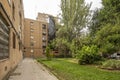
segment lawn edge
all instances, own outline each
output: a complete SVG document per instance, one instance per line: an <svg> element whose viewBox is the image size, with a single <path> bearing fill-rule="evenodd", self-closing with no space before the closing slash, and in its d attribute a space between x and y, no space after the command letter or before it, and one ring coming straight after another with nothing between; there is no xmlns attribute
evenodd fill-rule
<svg viewBox="0 0 120 80"><path fill-rule="evenodd" d="M65 80L59 76L58 75L58 74L54 72L51 68L46 65L41 61L38 61L36 60L39 65L41 62L42 67L43 66L51 73L56 77L59 79L57 80Z"/></svg>

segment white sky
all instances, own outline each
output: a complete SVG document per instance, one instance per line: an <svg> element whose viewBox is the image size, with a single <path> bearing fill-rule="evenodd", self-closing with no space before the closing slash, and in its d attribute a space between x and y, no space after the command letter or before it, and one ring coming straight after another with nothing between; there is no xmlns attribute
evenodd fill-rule
<svg viewBox="0 0 120 80"><path fill-rule="evenodd" d="M27 18L36 19L37 15L38 12L43 13L52 14L50 15L57 16L60 12L60 1L62 0L23 0L24 6L25 17ZM101 0L84 0L88 3L92 2L92 6L91 8L93 11L96 7L99 8L101 7Z"/></svg>

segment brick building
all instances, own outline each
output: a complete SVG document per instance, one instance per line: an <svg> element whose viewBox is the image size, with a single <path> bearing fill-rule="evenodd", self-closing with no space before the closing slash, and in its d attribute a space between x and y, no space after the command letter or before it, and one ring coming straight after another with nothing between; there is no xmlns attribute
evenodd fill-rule
<svg viewBox="0 0 120 80"><path fill-rule="evenodd" d="M43 57L45 53L46 46L48 45L48 40L53 38L51 38L49 37L54 36L55 32L55 24L54 17L50 15L41 13L39 13L36 20L28 19L24 19L23 1L24 0L0 0L0 80L2 80L8 73L14 69L23 58L23 56L28 57L36 58L39 57Z"/></svg>
<svg viewBox="0 0 120 80"><path fill-rule="evenodd" d="M24 25L24 19L23 4L22 0L0 0L0 80L2 80L8 73L9 72L14 69L17 65L22 59L22 53L23 55L22 50L23 46L24 42L23 44L24 37L23 33Z"/></svg>
<svg viewBox="0 0 120 80"><path fill-rule="evenodd" d="M55 33L56 31L55 26L57 22L58 24L58 18L48 14L42 13L38 13L38 15L36 19L37 21L44 22L48 23L48 41L49 41L55 38Z"/></svg>
<svg viewBox="0 0 120 80"><path fill-rule="evenodd" d="M25 19L25 26L24 31L25 29L24 37L25 35L24 40L25 45L24 43L25 46L24 51L24 56L27 57L37 58L38 57L43 57L44 56L44 52L46 47L48 43L48 31L47 26L48 28L48 23L44 22L42 22L35 20L29 19Z"/></svg>
<svg viewBox="0 0 120 80"><path fill-rule="evenodd" d="M42 13L38 13L38 15L36 19L36 20L29 19L25 19L25 26L24 31L25 29L24 37L25 35L24 40L25 45L24 52L24 56L26 57L30 57L34 58L41 57L45 56L45 51L46 47L48 44L49 40L53 39L55 36L55 24L56 20L55 20L56 18L48 14Z"/></svg>

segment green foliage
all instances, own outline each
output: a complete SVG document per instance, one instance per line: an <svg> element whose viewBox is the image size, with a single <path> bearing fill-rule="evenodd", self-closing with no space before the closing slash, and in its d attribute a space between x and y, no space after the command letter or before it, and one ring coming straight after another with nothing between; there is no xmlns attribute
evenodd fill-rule
<svg viewBox="0 0 120 80"><path fill-rule="evenodd" d="M79 45L78 42L80 42L79 38L81 34L81 32L80 31L86 26L88 21L89 9L91 5L85 4L84 0L61 0L61 7L62 15L61 13L62 19L62 23L64 24L63 26L59 25L58 26L60 27L57 27L56 37L55 42L56 40L56 45L55 45L58 49L59 53L64 54L65 58L68 55L74 54L72 55L76 54L76 49L80 48L77 46Z"/></svg>
<svg viewBox="0 0 120 80"><path fill-rule="evenodd" d="M97 46L93 45L92 46L88 47L90 46L82 46L84 47L80 50L82 51L79 51L78 56L77 56L79 60L79 64L91 64L95 62L96 61L101 60L101 56L98 54L98 50Z"/></svg>
<svg viewBox="0 0 120 80"><path fill-rule="evenodd" d="M69 50L70 52L69 48L70 50L70 45L68 41L66 40L68 39L61 38L57 38L56 41L56 46L58 49L60 55L65 57L70 56Z"/></svg>
<svg viewBox="0 0 120 80"><path fill-rule="evenodd" d="M96 10L94 13L94 15L92 19L92 22L89 28L90 32L90 35L93 40L93 44L95 44L100 48L99 51L100 52L103 54L111 54L120 50L120 7L119 9L120 5L120 0L102 0L103 7L100 10Z"/></svg>
<svg viewBox="0 0 120 80"><path fill-rule="evenodd" d="M112 26L111 24L108 24L102 28L100 29L102 30L97 31L96 36L95 40L94 38L94 43L96 43L100 48L100 52L109 54L113 53L117 51L119 51L120 47L120 29L119 25Z"/></svg>
<svg viewBox="0 0 120 80"><path fill-rule="evenodd" d="M114 25L115 23L116 25L116 21L117 23L119 18L120 20L120 7L119 9L120 5L120 0L102 0L102 3L104 7L103 8L101 11L102 15L103 13L104 19L104 23L107 22L105 23L110 23Z"/></svg>
<svg viewBox="0 0 120 80"><path fill-rule="evenodd" d="M119 70L120 70L120 61L118 60L109 60L105 61L102 65L102 68L108 69Z"/></svg>
<svg viewBox="0 0 120 80"><path fill-rule="evenodd" d="M103 54L109 53L107 54L111 54L115 52L116 52L115 46L113 44L109 43L105 43L103 46L102 44L101 51Z"/></svg>
<svg viewBox="0 0 120 80"><path fill-rule="evenodd" d="M46 50L46 54L47 60L51 60L51 59L53 56L51 52L51 50L49 46L47 46Z"/></svg>

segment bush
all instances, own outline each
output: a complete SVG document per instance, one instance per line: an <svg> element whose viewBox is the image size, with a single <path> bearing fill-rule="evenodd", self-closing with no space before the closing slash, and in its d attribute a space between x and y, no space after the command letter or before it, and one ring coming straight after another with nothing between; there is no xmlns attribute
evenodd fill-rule
<svg viewBox="0 0 120 80"><path fill-rule="evenodd" d="M113 59L105 61L102 65L102 68L107 69L120 70L120 61L118 60L114 60Z"/></svg>
<svg viewBox="0 0 120 80"><path fill-rule="evenodd" d="M46 48L46 54L47 60L52 60L50 59L54 56L53 55L51 52L52 52L49 46Z"/></svg>
<svg viewBox="0 0 120 80"><path fill-rule="evenodd" d="M81 51L80 50L77 56L79 60L79 64L91 64L95 62L96 61L97 61L101 60L101 56L98 54L96 53L98 53L98 49L97 46L93 45L92 46L88 47L90 46L84 46Z"/></svg>

